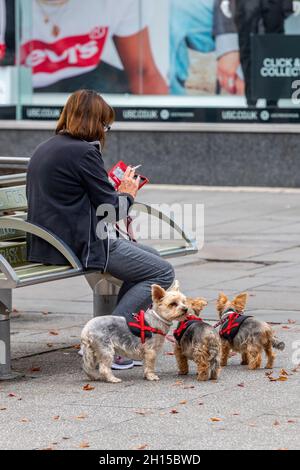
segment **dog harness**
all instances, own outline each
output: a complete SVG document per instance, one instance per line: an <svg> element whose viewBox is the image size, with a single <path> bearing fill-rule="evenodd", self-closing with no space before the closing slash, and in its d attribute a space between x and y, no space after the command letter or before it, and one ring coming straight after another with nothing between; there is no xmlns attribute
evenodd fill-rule
<svg viewBox="0 0 300 470"><path fill-rule="evenodd" d="M142 344L144 344L147 338L152 338L153 333L154 334L158 334L163 336L167 336L166 335L162 330L155 328L152 327L146 322L145 317L145 312L141 309L140 312L136 314L132 314L134 315L134 321L128 322L128 326L132 334L133 334L141 339Z"/></svg>
<svg viewBox="0 0 300 470"><path fill-rule="evenodd" d="M239 330L242 324L246 319L251 317L236 312L231 309L223 313L224 319L219 322L216 326L222 325L220 330L219 334L222 338L231 342L233 341Z"/></svg>
<svg viewBox="0 0 300 470"><path fill-rule="evenodd" d="M173 334L178 343L179 343L183 335L190 326L195 323L201 321L199 322L203 322L203 320L196 316L190 315L186 317L186 320L179 322L176 329Z"/></svg>

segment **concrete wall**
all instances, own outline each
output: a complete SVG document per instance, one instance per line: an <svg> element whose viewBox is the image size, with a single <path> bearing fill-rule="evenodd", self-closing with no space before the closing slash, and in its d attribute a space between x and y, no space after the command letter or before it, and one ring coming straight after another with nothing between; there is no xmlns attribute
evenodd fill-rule
<svg viewBox="0 0 300 470"><path fill-rule="evenodd" d="M177 132L121 131L110 132L104 156L108 168L121 159L130 164L142 164L142 172L149 177L153 183L239 186L263 186L300 187L300 133L285 133L209 132ZM0 129L0 156L30 156L36 146L44 140L53 135L53 131L45 130Z"/></svg>

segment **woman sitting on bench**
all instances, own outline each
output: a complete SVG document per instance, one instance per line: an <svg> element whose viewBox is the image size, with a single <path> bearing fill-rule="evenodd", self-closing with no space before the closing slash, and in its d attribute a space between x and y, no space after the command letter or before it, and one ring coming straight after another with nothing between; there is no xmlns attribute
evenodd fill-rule
<svg viewBox="0 0 300 470"><path fill-rule="evenodd" d="M117 221L126 218L138 190L139 181L134 178L134 169L128 168L117 193L109 181L102 157L106 134L114 120L114 111L97 92L89 90L79 90L70 96L64 108L56 128L56 135L37 147L30 161L27 177L28 221L39 225L53 232L71 248L80 260L85 270L106 272L123 281L114 315L131 316L132 313L149 307L151 303L151 285L155 283L167 289L174 281L174 270L170 263L162 259L155 249L121 238L113 237L109 230L96 230L99 219L96 214L98 208L102 206L113 208ZM56 265L65 265L65 259L60 253L41 238L30 236L28 243L28 261ZM114 368L122 369L133 367L133 362L123 358L115 358Z"/></svg>

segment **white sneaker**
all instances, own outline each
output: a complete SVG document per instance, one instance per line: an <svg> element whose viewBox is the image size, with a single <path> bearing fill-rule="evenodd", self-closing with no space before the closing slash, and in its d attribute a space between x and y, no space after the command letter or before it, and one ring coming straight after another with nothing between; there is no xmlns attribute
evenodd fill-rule
<svg viewBox="0 0 300 470"><path fill-rule="evenodd" d="M133 362L134 366L138 367L143 366L143 361L139 360L133 360Z"/></svg>
<svg viewBox="0 0 300 470"><path fill-rule="evenodd" d="M114 361L111 368L114 370L123 370L130 369L134 367L134 362L130 359L120 356L115 356L114 359Z"/></svg>

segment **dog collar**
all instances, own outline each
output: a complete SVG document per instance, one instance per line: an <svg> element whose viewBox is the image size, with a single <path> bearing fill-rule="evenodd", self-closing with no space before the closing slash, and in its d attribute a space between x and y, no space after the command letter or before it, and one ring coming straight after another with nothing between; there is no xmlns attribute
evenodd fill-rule
<svg viewBox="0 0 300 470"><path fill-rule="evenodd" d="M151 309L147 310L150 311L151 311L158 320L170 327L172 324L172 322L170 322L161 317L155 310Z"/></svg>
<svg viewBox="0 0 300 470"><path fill-rule="evenodd" d="M237 314L237 313L234 309L230 308L229 307L222 315L220 321L215 324L214 327L215 328L220 327L218 326L223 325L231 314ZM238 315L243 315L244 312L243 312L240 314Z"/></svg>

